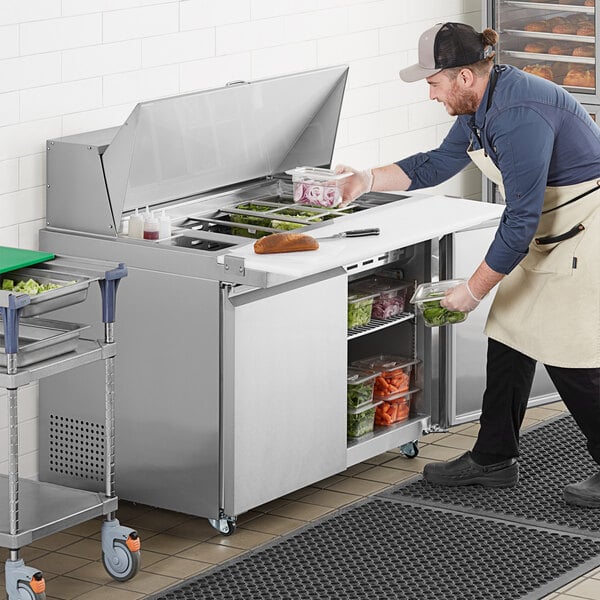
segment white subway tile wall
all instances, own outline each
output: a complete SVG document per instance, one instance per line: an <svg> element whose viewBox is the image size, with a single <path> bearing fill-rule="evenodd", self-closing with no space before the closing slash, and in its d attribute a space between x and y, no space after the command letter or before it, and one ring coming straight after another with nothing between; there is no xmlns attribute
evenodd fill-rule
<svg viewBox="0 0 600 600"><path fill-rule="evenodd" d="M452 122L440 105L429 101L426 83L405 84L398 79L398 70L415 60L419 32L442 20L462 20L481 27L481 0L228 0L220 3L213 0L1 0L0 5L0 245L37 249L37 233L45 224L45 147L47 138L121 125L137 102L202 89L218 87L235 80L250 80L338 64L348 64L350 69L333 161L362 168L388 163L413 152L430 149L440 141ZM37 473L37 386L29 386L20 401L22 473L33 476ZM481 178L476 170L468 169L434 191L460 196L479 197ZM6 401L0 394L0 471L6 472Z"/></svg>

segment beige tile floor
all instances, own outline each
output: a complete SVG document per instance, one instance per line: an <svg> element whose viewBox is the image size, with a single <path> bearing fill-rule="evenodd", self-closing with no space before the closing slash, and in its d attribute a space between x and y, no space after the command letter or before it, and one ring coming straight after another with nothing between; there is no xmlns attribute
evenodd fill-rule
<svg viewBox="0 0 600 600"><path fill-rule="evenodd" d="M209 569L227 560L282 536L336 509L381 491L419 473L428 461L452 459L471 447L478 430L478 424L466 424L452 428L449 432L426 435L420 443L420 452L418 458L408 459L397 450L386 452L330 478L271 502L240 516L236 533L229 537L220 536L204 519L126 502L120 502L118 517L123 524L137 529L142 539L142 565L140 573L129 582L117 583L106 574L99 558L101 520L93 520L38 541L23 549L22 555L28 565L43 570L47 583L47 600L140 600ZM600 567L547 596L546 600L600 600ZM528 410L524 424L527 427L556 416L566 409L561 402ZM5 596L3 568L0 577L0 598ZM0 548L0 560L5 561L8 552Z"/></svg>

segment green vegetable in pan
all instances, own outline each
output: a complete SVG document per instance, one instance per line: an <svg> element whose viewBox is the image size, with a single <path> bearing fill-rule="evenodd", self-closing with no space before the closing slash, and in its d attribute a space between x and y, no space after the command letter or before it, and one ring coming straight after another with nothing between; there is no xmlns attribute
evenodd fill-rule
<svg viewBox="0 0 600 600"><path fill-rule="evenodd" d="M438 301L432 301L425 304L426 308L423 309L423 316L426 323L430 326L442 326L448 324L459 323L463 321L467 318L467 313L456 311L451 311L441 306L439 299Z"/></svg>
<svg viewBox="0 0 600 600"><path fill-rule="evenodd" d="M16 285L12 279L5 278L2 282L2 290L16 292L24 292L31 296L62 287L61 285L49 282L47 283L39 283L32 279L25 281L19 281Z"/></svg>

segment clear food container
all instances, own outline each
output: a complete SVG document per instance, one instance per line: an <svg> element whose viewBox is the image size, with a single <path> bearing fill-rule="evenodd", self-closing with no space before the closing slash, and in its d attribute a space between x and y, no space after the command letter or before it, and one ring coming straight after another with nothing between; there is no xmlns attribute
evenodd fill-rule
<svg viewBox="0 0 600 600"><path fill-rule="evenodd" d="M347 317L348 329L351 329L362 326L367 325L371 319L373 301L376 295L357 292L353 293L351 292L348 298L348 315Z"/></svg>
<svg viewBox="0 0 600 600"><path fill-rule="evenodd" d="M369 293L373 293L378 295L374 298L371 318L380 319L387 319L396 316L404 311L407 293L411 283L406 281L377 276L372 276L355 282L359 290Z"/></svg>
<svg viewBox="0 0 600 600"><path fill-rule="evenodd" d="M350 365L355 368L378 371L379 375L375 378L374 387L374 396L376 400L386 400L395 395L402 392L408 392L410 388L410 381L414 365L418 364L420 361L413 359L391 355L378 355L354 362Z"/></svg>
<svg viewBox="0 0 600 600"><path fill-rule="evenodd" d="M294 203L324 207L336 207L342 202L342 189L351 173L336 174L334 170L310 167L300 167L285 172L292 176Z"/></svg>
<svg viewBox="0 0 600 600"><path fill-rule="evenodd" d="M468 313L457 311L450 311L444 308L440 304L440 299L444 296L446 291L467 281L463 279L455 279L421 284L417 288L410 301L417 307L418 311L422 314L425 324L430 327L442 326L450 324L460 323L466 320Z"/></svg>
<svg viewBox="0 0 600 600"><path fill-rule="evenodd" d="M355 438L360 437L374 430L374 420L376 408L380 404L379 402L375 404L368 404L362 407L347 410L347 436L350 438Z"/></svg>
<svg viewBox="0 0 600 600"><path fill-rule="evenodd" d="M374 422L375 425L385 427L408 419L410 411L411 400L411 396L420 390L414 389L407 392L399 393L391 396L376 407Z"/></svg>
<svg viewBox="0 0 600 600"><path fill-rule="evenodd" d="M347 377L347 405L348 409L355 409L373 403L373 391L375 378L380 374L377 372L363 370L349 367Z"/></svg>

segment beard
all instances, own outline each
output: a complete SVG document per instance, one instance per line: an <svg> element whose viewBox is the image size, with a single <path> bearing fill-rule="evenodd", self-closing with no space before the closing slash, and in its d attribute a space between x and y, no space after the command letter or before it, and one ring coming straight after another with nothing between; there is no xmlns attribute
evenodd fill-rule
<svg viewBox="0 0 600 600"><path fill-rule="evenodd" d="M455 81L445 103L447 112L450 116L454 116L470 114L475 114L479 104L479 101L475 92L471 90L459 91Z"/></svg>

